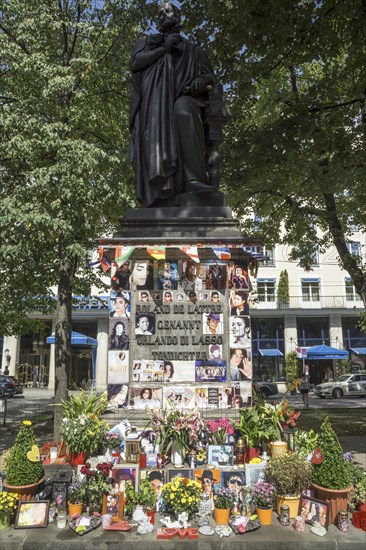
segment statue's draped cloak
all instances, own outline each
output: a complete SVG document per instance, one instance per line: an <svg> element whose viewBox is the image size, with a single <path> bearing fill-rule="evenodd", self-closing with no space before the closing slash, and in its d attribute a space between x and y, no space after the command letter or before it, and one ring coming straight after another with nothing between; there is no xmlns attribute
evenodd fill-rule
<svg viewBox="0 0 366 550"><path fill-rule="evenodd" d="M158 198L167 198L183 191L182 171L179 167L179 156L174 118L174 103L176 98L182 95L185 87L189 87L193 80L198 77L210 75L214 78L213 72L206 55L202 48L189 42L182 37L180 56L174 64L172 55L168 54L163 55L146 68L133 74L132 81L131 116L130 120L131 138L131 158L136 177L136 191L137 199L145 206L149 206ZM140 39L135 43L132 54L132 62L139 53L149 49L149 36Z"/></svg>

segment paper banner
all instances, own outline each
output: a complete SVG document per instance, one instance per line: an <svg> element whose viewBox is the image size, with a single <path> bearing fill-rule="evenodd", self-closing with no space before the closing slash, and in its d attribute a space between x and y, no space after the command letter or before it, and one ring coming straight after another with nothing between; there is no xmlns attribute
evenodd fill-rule
<svg viewBox="0 0 366 550"><path fill-rule="evenodd" d="M212 247L212 249L216 256L221 260L230 260L231 256L230 249L227 247Z"/></svg>
<svg viewBox="0 0 366 550"><path fill-rule="evenodd" d="M157 246L155 247L146 249L147 253L155 259L158 260L164 260L166 257L166 246Z"/></svg>
<svg viewBox="0 0 366 550"><path fill-rule="evenodd" d="M192 260L197 263L199 263L198 251L197 246L179 246L180 250L185 254Z"/></svg>
<svg viewBox="0 0 366 550"><path fill-rule="evenodd" d="M103 271L103 272L107 272L110 268L110 263L106 256L104 254L104 248L102 247L98 247L98 256L100 265Z"/></svg>
<svg viewBox="0 0 366 550"><path fill-rule="evenodd" d="M130 257L135 248L134 246L126 246L118 245L115 250L115 262L118 266L119 267Z"/></svg>

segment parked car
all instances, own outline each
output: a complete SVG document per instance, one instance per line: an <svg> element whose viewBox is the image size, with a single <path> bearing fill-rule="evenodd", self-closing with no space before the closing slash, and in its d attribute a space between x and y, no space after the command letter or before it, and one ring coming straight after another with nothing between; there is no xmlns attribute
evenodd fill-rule
<svg viewBox="0 0 366 550"><path fill-rule="evenodd" d="M0 398L5 397L12 397L16 392L16 385L14 381L12 380L7 376L0 375Z"/></svg>
<svg viewBox="0 0 366 550"><path fill-rule="evenodd" d="M314 390L314 394L320 398L331 397L338 399L344 396L358 395L361 396L366 395L366 373L365 371L354 374L345 374L340 376L334 381L323 383L315 386Z"/></svg>
<svg viewBox="0 0 366 550"><path fill-rule="evenodd" d="M253 387L254 391L255 391L264 397L267 398L274 395L278 394L278 386L276 382L270 381L263 381L253 380Z"/></svg>
<svg viewBox="0 0 366 550"><path fill-rule="evenodd" d="M23 394L24 391L22 386L20 382L16 377L12 376L8 376L8 378L12 379L15 382L16 386L16 394Z"/></svg>

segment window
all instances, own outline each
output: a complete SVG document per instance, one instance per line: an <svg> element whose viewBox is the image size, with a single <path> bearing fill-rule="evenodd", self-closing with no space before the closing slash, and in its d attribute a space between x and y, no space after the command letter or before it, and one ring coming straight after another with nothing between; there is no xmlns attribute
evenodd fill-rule
<svg viewBox="0 0 366 550"><path fill-rule="evenodd" d="M361 247L360 242L350 241L348 241L347 244L348 251L349 251L351 255L356 257L358 263L362 262L361 261Z"/></svg>
<svg viewBox="0 0 366 550"><path fill-rule="evenodd" d="M275 267L275 261L274 254L275 250L274 247L264 247L263 252L264 255L269 257L267 258L269 259L261 261L261 265L268 267Z"/></svg>
<svg viewBox="0 0 366 550"><path fill-rule="evenodd" d="M302 282L302 298L304 301L308 301L312 302L320 300L320 279L302 279L301 284Z"/></svg>
<svg viewBox="0 0 366 550"><path fill-rule="evenodd" d="M311 254L311 258L310 265L313 266L319 266L319 258L318 247L315 243L312 248L313 248L313 250Z"/></svg>
<svg viewBox="0 0 366 550"><path fill-rule="evenodd" d="M345 277L345 286L346 300L349 301L356 301L361 299L355 288L353 284L352 279L347 277L346 279Z"/></svg>
<svg viewBox="0 0 366 550"><path fill-rule="evenodd" d="M275 279L257 279L257 288L258 298L259 302L275 302Z"/></svg>

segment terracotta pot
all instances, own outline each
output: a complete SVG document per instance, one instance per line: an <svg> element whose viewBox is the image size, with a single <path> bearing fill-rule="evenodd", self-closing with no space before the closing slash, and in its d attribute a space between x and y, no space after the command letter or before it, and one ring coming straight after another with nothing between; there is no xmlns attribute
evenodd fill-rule
<svg viewBox="0 0 366 550"><path fill-rule="evenodd" d="M296 495L298 496L277 496L277 514L281 515L280 514L280 509L282 505L287 505L289 506L289 510L290 518L294 518L298 515L299 511L300 495Z"/></svg>
<svg viewBox="0 0 366 550"><path fill-rule="evenodd" d="M256 458L260 456L260 449L258 448L248 448L247 451L245 460L247 464L248 463L254 458Z"/></svg>
<svg viewBox="0 0 366 550"><path fill-rule="evenodd" d="M287 442L281 441L270 442L271 454L272 458L275 458L282 455L282 454L286 453L288 446L287 447Z"/></svg>
<svg viewBox="0 0 366 550"><path fill-rule="evenodd" d="M348 502L348 497L349 493L353 490L353 485L350 485L348 488L339 490L333 489L329 489L318 485L312 482L311 487L315 490L316 494L316 498L330 503L329 523L334 523L335 519L336 520L338 512L342 510L347 510Z"/></svg>
<svg viewBox="0 0 366 550"><path fill-rule="evenodd" d="M358 505L358 511L362 512L366 512L366 503L362 503Z"/></svg>
<svg viewBox="0 0 366 550"><path fill-rule="evenodd" d="M77 504L71 503L69 500L68 505L68 510L70 517L72 517L77 514L81 516L83 511L83 504L82 502Z"/></svg>
<svg viewBox="0 0 366 550"><path fill-rule="evenodd" d="M86 460L86 453L84 452L71 452L70 455L70 459L71 465L74 467L78 467L76 466L81 465L85 464Z"/></svg>
<svg viewBox="0 0 366 550"><path fill-rule="evenodd" d="M217 525L227 525L229 520L230 513L230 509L219 509L215 507L214 510L214 518Z"/></svg>
<svg viewBox="0 0 366 550"><path fill-rule="evenodd" d="M257 505L256 512L257 516L258 514L258 518L262 525L271 525L272 523L272 514L273 510L272 507L266 508L258 506Z"/></svg>
<svg viewBox="0 0 366 550"><path fill-rule="evenodd" d="M13 493L17 493L20 501L30 500L34 500L35 495L38 493L41 486L45 479L44 477L36 483L27 485L17 486L13 486L7 483L6 478L3 482L3 487L7 489L7 491Z"/></svg>

